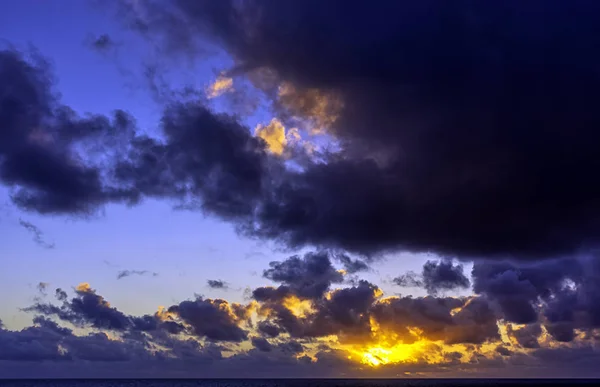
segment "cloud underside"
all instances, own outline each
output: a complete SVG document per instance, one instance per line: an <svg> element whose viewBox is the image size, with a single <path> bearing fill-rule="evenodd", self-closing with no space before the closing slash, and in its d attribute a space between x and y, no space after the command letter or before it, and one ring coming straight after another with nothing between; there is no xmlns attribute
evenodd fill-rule
<svg viewBox="0 0 600 387"><path fill-rule="evenodd" d="M262 275L274 284L253 289L251 299L244 303L198 297L160 308L153 314L133 316L118 310L87 283L78 284L71 296L60 288L55 290L55 302L42 298L23 310L34 315L33 325L19 331L0 329L0 371L9 376L59 376L63 371L89 377L105 372L116 377L186 376L225 377L227 372L246 377L330 377L410 375L425 376L555 376L592 375L595 368L589 368L598 358L597 342L600 337L600 303L591 296L597 286L591 279L600 275L600 270L590 260L545 262L543 267L517 266L507 263L476 264L471 274L475 295L466 297L436 294L424 297L385 296L378 286L363 280L350 282L345 270L337 269L335 255L327 252L288 257L285 261L272 262ZM460 272L454 262L430 262L423 267L423 275L442 265ZM435 281L447 292L451 289L445 276L429 276L428 292Z"/></svg>

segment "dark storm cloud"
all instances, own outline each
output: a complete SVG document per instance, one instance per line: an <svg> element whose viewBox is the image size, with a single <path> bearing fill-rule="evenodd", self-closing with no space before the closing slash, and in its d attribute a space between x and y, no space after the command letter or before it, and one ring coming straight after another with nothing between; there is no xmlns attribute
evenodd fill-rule
<svg viewBox="0 0 600 387"><path fill-rule="evenodd" d="M118 272L117 279L121 279L132 276L136 275L139 276L149 275L155 277L159 274L155 272L151 272L147 270L123 270Z"/></svg>
<svg viewBox="0 0 600 387"><path fill-rule="evenodd" d="M207 284L210 288L215 289L228 289L228 287L229 287L227 283L221 280L209 280L211 279L207 280Z"/></svg>
<svg viewBox="0 0 600 387"><path fill-rule="evenodd" d="M308 164L303 172L289 174L260 196L253 189L250 202L257 205L253 234L280 240L292 246L314 245L340 247L356 252L371 253L400 249L433 252L459 257L508 256L518 259L540 258L572 253L598 245L600 183L590 178L600 166L595 146L600 140L600 116L593 102L599 98L600 80L596 67L600 28L594 17L600 6L590 1L529 3L515 1L449 4L436 0L413 3L382 1L367 7L341 0L296 2L183 0L173 3L150 2L143 11L128 13L145 35L167 45L170 52L193 54L200 40L208 38L227 49L237 61L236 74L274 73L275 83L255 82L274 98L282 117L298 116L329 124L328 131L341 140L342 151L324 164ZM344 104L336 119L318 116L320 96L335 96ZM236 200L222 203L219 213L248 213ZM283 80L293 85L293 92L278 94L276 89ZM245 179L245 187L256 186Z"/></svg>
<svg viewBox="0 0 600 387"><path fill-rule="evenodd" d="M392 280L396 285L404 287L424 287L430 295L435 295L442 291L448 291L460 289L467 289L470 285L470 280L464 273L464 267L460 264L454 264L452 260L430 261L425 262L420 276L413 272L408 272Z"/></svg>
<svg viewBox="0 0 600 387"><path fill-rule="evenodd" d="M19 224L32 234L34 242L40 246L48 249L52 249L55 247L54 243L49 243L45 241L43 231L33 224L29 222L19 219Z"/></svg>

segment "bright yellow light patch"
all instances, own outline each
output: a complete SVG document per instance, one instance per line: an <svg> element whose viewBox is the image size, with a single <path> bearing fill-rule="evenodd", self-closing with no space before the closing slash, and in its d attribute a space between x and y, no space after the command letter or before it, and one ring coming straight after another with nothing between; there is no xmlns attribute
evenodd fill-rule
<svg viewBox="0 0 600 387"><path fill-rule="evenodd" d="M256 127L255 131L255 135L260 138L264 140L268 146L268 148L273 154L281 155L284 151L287 144L287 140L284 126L282 122L276 118L273 118L267 126L260 124Z"/></svg>
<svg viewBox="0 0 600 387"><path fill-rule="evenodd" d="M173 313L168 311L168 309L163 306L159 306L157 311L155 315L160 321L175 320L177 316Z"/></svg>
<svg viewBox="0 0 600 387"><path fill-rule="evenodd" d="M390 347L373 346L368 348L363 351L359 350L354 352L360 359L361 363L374 367L387 364L408 363L406 362L416 361L415 355L416 355L417 350L422 346L418 344L407 344L399 343Z"/></svg>
<svg viewBox="0 0 600 387"><path fill-rule="evenodd" d="M302 300L294 296L287 296L283 302L283 305L287 308L297 317L302 318L307 316L315 312L312 303L308 300Z"/></svg>
<svg viewBox="0 0 600 387"><path fill-rule="evenodd" d="M76 291L79 292L85 293L89 292L93 292L89 283L83 282L85 283L81 283L76 287Z"/></svg>

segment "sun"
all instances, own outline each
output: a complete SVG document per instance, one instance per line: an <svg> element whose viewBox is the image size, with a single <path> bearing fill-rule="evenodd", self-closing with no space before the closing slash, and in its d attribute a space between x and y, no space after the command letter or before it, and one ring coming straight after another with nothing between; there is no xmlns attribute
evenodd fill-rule
<svg viewBox="0 0 600 387"><path fill-rule="evenodd" d="M399 343L390 347L376 346L351 350L355 357L350 356L364 364L373 367L389 364L404 363L409 363L416 360L414 345Z"/></svg>
<svg viewBox="0 0 600 387"><path fill-rule="evenodd" d="M381 348L372 348L363 354L361 361L363 363L371 366L376 367L380 365L389 363L389 359L387 356L389 353L389 351Z"/></svg>

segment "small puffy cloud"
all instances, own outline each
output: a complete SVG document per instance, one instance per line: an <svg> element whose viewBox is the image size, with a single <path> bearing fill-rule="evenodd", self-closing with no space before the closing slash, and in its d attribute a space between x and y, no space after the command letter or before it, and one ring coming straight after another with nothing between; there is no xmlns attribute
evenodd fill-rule
<svg viewBox="0 0 600 387"><path fill-rule="evenodd" d="M193 333L199 337L205 337L210 340L221 341L240 342L247 339L247 332L239 326L245 316L239 314L240 311L235 304L230 304L226 301L197 298L195 301L184 301L169 308L168 311L178 316L183 322L191 327Z"/></svg>
<svg viewBox="0 0 600 387"><path fill-rule="evenodd" d="M212 289L228 289L229 286L228 285L225 281L221 280L214 280L211 279L207 280L207 285Z"/></svg>
<svg viewBox="0 0 600 387"><path fill-rule="evenodd" d="M467 289L470 285L470 280L464 273L464 267L460 264L455 264L450 260L430 261L425 262L421 275L411 271L397 277L392 280L396 285L404 287L424 287L430 295L435 295L442 291L448 291L460 289Z"/></svg>

